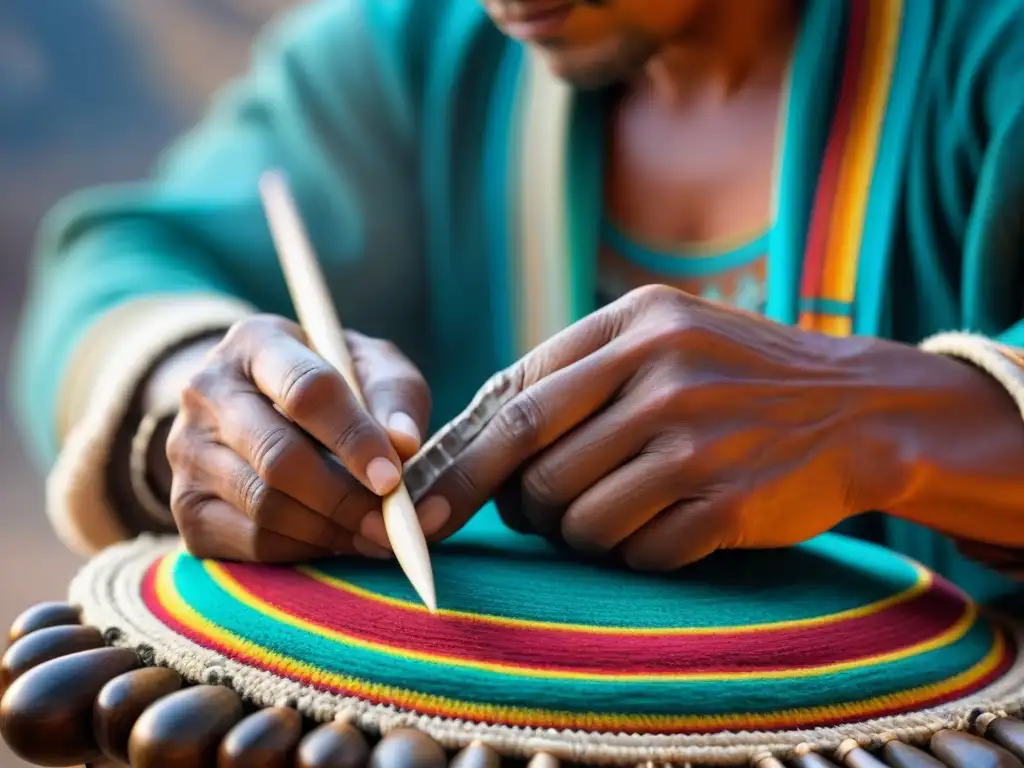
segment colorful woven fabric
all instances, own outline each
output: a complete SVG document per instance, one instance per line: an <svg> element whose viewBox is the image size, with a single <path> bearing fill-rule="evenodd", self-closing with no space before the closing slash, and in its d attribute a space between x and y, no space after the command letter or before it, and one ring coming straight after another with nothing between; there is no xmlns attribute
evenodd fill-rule
<svg viewBox="0 0 1024 768"><path fill-rule="evenodd" d="M955 588L919 566L873 545L829 534L790 551L721 554L672 576L639 575L598 563L571 560L537 540L512 534L485 515L433 555L441 614L429 616L395 564L338 559L293 568L202 562L175 548L144 563L128 586L154 620L173 634L217 655L322 692L446 719L513 726L643 734L808 728L918 711L963 698L1002 676L1014 660L1014 642L987 622Z"/></svg>

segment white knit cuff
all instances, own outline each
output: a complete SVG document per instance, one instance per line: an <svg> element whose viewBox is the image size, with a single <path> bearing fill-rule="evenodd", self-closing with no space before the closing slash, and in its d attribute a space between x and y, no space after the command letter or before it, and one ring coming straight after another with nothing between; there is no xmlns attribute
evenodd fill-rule
<svg viewBox="0 0 1024 768"><path fill-rule="evenodd" d="M969 362L990 375L1001 384L1017 405L1024 419L1024 359L1013 349L981 335L965 332L945 332L927 338L918 346L924 351L954 357Z"/></svg>
<svg viewBox="0 0 1024 768"><path fill-rule="evenodd" d="M81 413L64 436L58 458L47 479L46 496L47 514L60 540L74 552L86 557L129 536L117 511L110 503L106 480L107 465L114 441L143 378L169 349L192 338L224 330L253 311L244 303L214 295L179 295L142 298L116 307L94 325L80 344L75 356L80 360L89 357L94 380ZM87 384L76 380L73 365L63 386L66 391ZM111 343L112 326L117 338Z"/></svg>

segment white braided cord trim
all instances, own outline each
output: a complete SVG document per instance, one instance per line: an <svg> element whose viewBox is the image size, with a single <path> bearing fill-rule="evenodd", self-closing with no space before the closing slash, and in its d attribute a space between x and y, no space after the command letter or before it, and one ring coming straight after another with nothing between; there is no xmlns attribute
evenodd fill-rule
<svg viewBox="0 0 1024 768"><path fill-rule="evenodd" d="M1024 418L1024 370L1000 351L1000 345L987 337L967 332L944 332L925 339L919 346L922 351L957 358L974 365L994 378L1007 392L1013 399Z"/></svg>
<svg viewBox="0 0 1024 768"><path fill-rule="evenodd" d="M145 537L109 548L87 564L71 582L69 599L82 608L84 622L105 631L115 627L119 635L111 639L113 645L153 649L153 663L176 670L191 682L219 683L230 677L232 687L244 698L261 708L287 703L318 723L345 717L367 731L385 733L397 727L413 727L426 733L451 750L479 740L507 756L525 758L543 751L567 761L595 765L696 762L708 766L750 765L754 758L772 756L785 759L813 744L813 749L830 751L851 738L865 748L877 747L893 739L922 744L938 729L969 730L980 712L1016 715L1024 708L1024 654L1018 655L1011 669L991 686L959 701L927 710L833 727L771 732L760 731L691 735L606 733L514 727L435 717L316 690L308 686L235 661L176 634L149 612L138 590L145 570L156 558L180 545L174 537ZM1016 647L1022 647L1024 631L1015 623L1011 629Z"/></svg>

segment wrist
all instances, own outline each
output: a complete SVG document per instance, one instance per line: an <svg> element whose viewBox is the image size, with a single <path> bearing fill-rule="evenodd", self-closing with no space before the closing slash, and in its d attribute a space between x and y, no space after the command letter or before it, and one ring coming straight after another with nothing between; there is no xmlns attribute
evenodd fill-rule
<svg viewBox="0 0 1024 768"><path fill-rule="evenodd" d="M126 419L113 448L108 475L108 484L123 522L133 535L147 531L172 531L176 528L169 507L172 473L166 454L166 443L173 420L178 410L181 390L200 367L205 355L220 339L220 333L193 339L168 351L141 381Z"/></svg>
<svg viewBox="0 0 1024 768"><path fill-rule="evenodd" d="M852 419L855 449L851 453L851 475L864 505L859 511L878 510L954 535L1003 542L1009 528L1020 528L1020 515L1013 502L1023 490L1019 468L1024 462L1024 427L1018 407L1002 385L985 371L959 358L879 340L864 357L871 362L860 371Z"/></svg>

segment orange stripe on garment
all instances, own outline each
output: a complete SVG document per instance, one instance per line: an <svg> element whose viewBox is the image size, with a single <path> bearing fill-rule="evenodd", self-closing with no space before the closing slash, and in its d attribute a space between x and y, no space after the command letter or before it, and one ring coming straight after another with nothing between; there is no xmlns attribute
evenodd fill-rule
<svg viewBox="0 0 1024 768"><path fill-rule="evenodd" d="M824 268L823 298L848 303L854 302L857 277L857 267L875 163L890 91L899 39L903 0L880 0L871 4L865 53L849 147L840 172L836 204L833 209ZM832 317L823 319L822 330L833 335L849 335L852 329L852 317Z"/></svg>
<svg viewBox="0 0 1024 768"><path fill-rule="evenodd" d="M855 298L859 256L874 170L898 52L904 0L870 0L864 51L860 64L853 113L838 174L834 199L829 210L820 295L812 298L852 305ZM852 332L852 317L847 315L816 314L812 312L802 319L800 324L836 336L846 336Z"/></svg>
<svg viewBox="0 0 1024 768"><path fill-rule="evenodd" d="M549 728L580 728L610 732L670 733L807 727L808 722L820 726L888 715L954 700L963 692L995 678L1010 663L1009 647L1002 633L996 633L992 647L976 665L946 680L893 695L839 705L795 709L767 714L743 713L709 716L638 715L581 713L481 704L430 695L373 683L324 671L269 650L220 628L186 604L177 592L173 579L174 556L167 556L148 575L142 590L152 589L156 596L155 615L173 630L201 645L242 663L339 695L352 696L371 703L385 704L428 715L515 726Z"/></svg>

